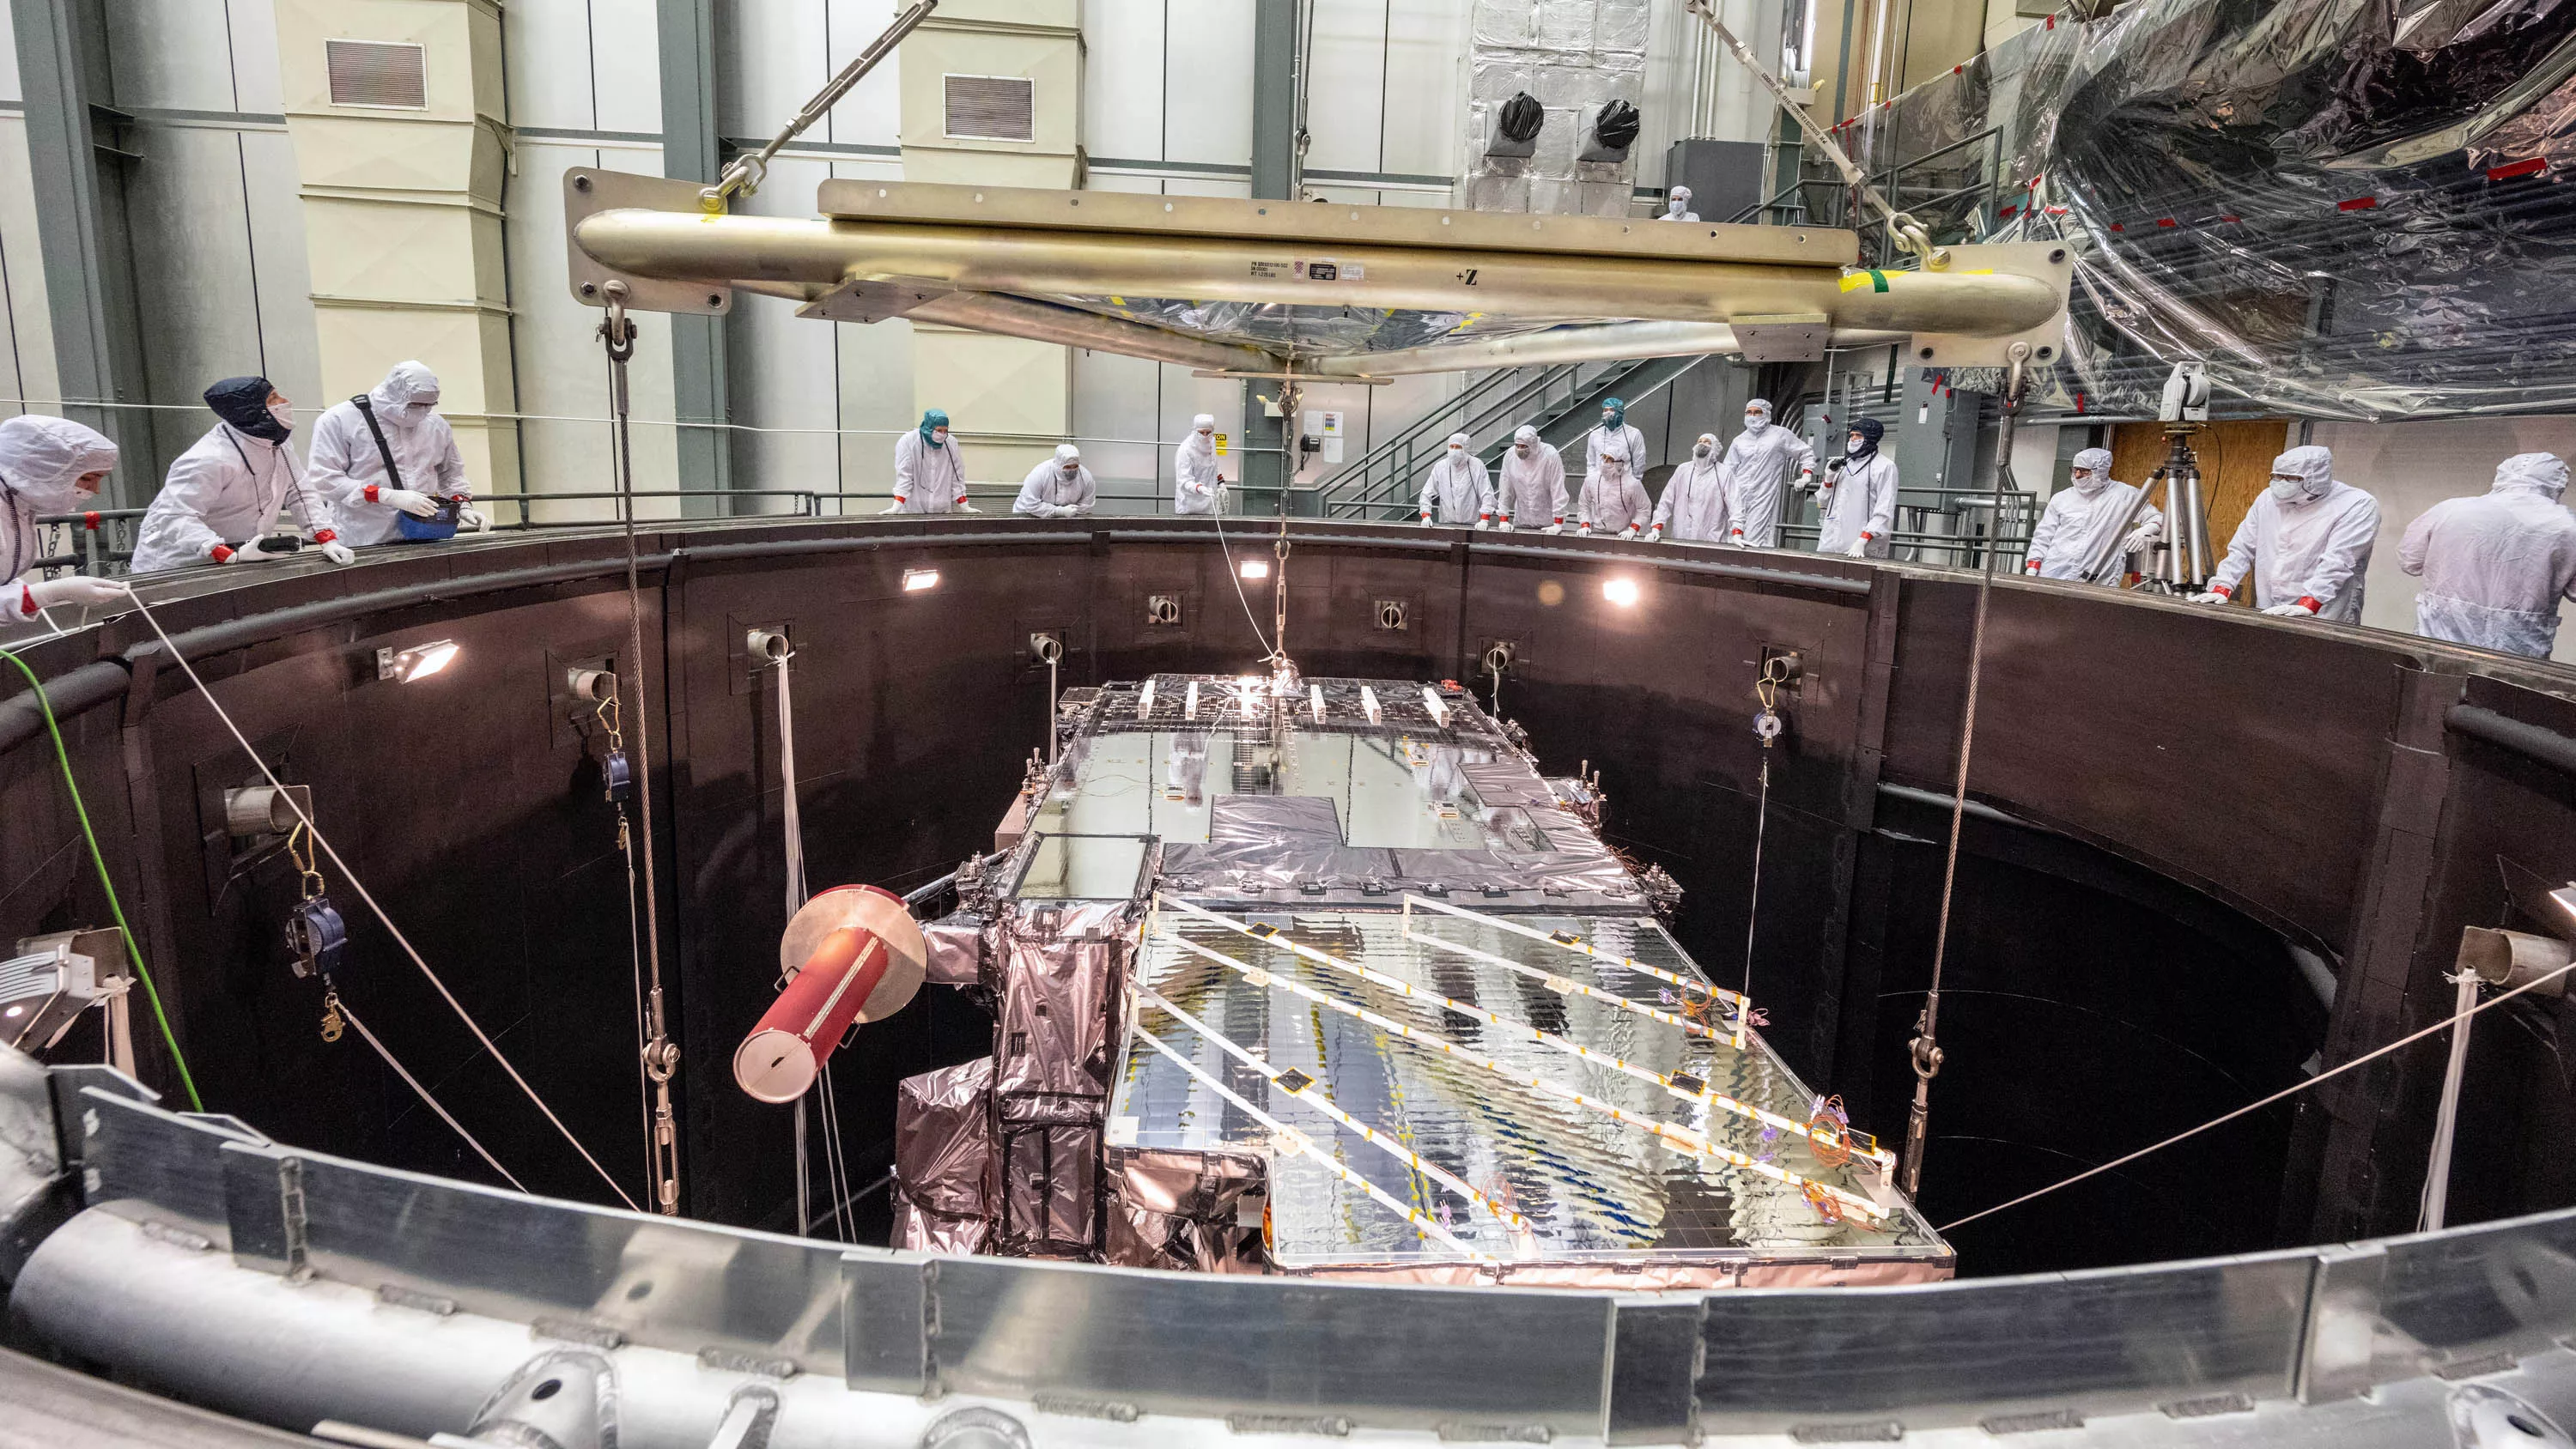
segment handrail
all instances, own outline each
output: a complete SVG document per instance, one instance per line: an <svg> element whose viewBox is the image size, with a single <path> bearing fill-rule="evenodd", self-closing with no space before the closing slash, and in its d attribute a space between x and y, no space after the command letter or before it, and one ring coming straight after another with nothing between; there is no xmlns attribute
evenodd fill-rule
<svg viewBox="0 0 2576 1449"><path fill-rule="evenodd" d="M1577 374L1585 364L1575 363L1529 368L1502 369L1491 372L1452 397L1442 400L1357 460L1302 491L1322 494L1324 513L1362 512L1400 495L1428 461L1423 440L1442 431L1453 417L1467 425L1447 430L1473 433L1491 424L1493 416L1518 411Z"/></svg>

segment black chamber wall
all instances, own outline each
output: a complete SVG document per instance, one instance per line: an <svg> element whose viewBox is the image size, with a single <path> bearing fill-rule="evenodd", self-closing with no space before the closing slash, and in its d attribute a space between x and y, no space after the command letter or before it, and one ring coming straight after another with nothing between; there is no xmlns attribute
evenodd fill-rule
<svg viewBox="0 0 2576 1449"><path fill-rule="evenodd" d="M2528 884L2576 876L2576 791L2550 769L2442 729L2460 699L2575 732L2558 676L2083 591L2005 583L1993 591L1973 765L1950 940L1923 1203L1938 1223L2119 1155L2297 1080L2306 1060L2341 1061L2447 1010L2443 969L2463 924L2548 924ZM1309 674L1460 678L1493 641L1515 646L1501 701L1551 771L1600 770L1615 840L1687 887L1677 933L1721 983L1742 977L1762 751L1750 728L1756 660L1768 649L1800 656L1771 765L1750 984L1791 1064L1894 1144L1914 1082L1904 1054L1932 963L1950 788L1976 589L1966 576L1765 557L1751 577L1651 567L1676 553L1600 542L1502 552L1404 534L1298 530L1286 645ZM746 629L784 626L795 640L796 736L810 884L921 882L983 845L1043 736L1046 676L1027 651L1034 630L1067 640L1063 684L1251 665L1271 600L1256 586L1247 611L1211 536L1141 529L1032 536L995 522L906 543L898 531L711 529L649 540L643 620L666 978L679 1044L685 1211L776 1228L793 1214L788 1116L732 1088L729 1054L772 996L784 902L774 678L745 655ZM608 541L568 538L389 556L343 573L291 575L162 606L168 627L224 629L191 654L279 774L314 787L323 827L439 975L619 1184L641 1198L644 1161L624 867L563 668L607 662L632 675L621 568ZM320 986L290 974L279 929L298 887L275 840L239 848L221 828L221 793L256 773L186 682L142 651L126 680L72 672L147 635L109 632L35 651L78 709L64 723L77 774L207 1102L294 1144L483 1181L494 1177L354 1036L320 1041ZM2411 1226L2441 1043L1956 1235L1969 1273L2229 1251ZM353 935L342 997L530 1189L597 1201L611 1194L488 1058L326 862ZM2563 1205L2570 1126L2556 1007L2514 1005L2513 1027L2481 1036L2453 1220ZM0 924L15 936L107 919L41 731L0 754ZM986 1022L960 997L934 989L900 1019L866 1029L835 1067L851 1185L874 1181L891 1155L893 1083L986 1049ZM443 638L463 646L447 673L407 685L375 680L373 650ZM2319 950L2339 976L2331 1013L2288 958L2285 938ZM1179 597L1179 625L1148 623L1151 595ZM147 1040L146 1077L175 1089L165 1056ZM1607 577L1639 581L1634 607L1604 597ZM939 587L907 592L904 572L929 566Z"/></svg>

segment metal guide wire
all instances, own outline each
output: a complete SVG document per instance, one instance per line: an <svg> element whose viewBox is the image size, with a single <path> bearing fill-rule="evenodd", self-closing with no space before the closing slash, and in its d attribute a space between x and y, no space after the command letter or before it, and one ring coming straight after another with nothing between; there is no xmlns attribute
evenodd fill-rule
<svg viewBox="0 0 2576 1449"><path fill-rule="evenodd" d="M296 814L299 824L384 927L409 960L423 974L474 1038L618 1198L632 1210L636 1203L561 1120L494 1042L417 950L318 826L292 791L288 791L174 642L140 595L132 598L135 608L242 751Z"/></svg>

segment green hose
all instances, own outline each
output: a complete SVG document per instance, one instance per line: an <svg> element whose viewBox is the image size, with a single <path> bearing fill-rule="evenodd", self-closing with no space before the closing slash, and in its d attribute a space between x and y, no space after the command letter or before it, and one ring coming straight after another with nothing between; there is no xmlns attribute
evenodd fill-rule
<svg viewBox="0 0 2576 1449"><path fill-rule="evenodd" d="M1 648L0 655L24 674L36 698L55 747L61 771L86 840L89 853L132 962L146 994L161 1035L170 1052L193 1111L205 1110L145 962L123 911L73 773L67 749L41 681L18 654Z"/></svg>

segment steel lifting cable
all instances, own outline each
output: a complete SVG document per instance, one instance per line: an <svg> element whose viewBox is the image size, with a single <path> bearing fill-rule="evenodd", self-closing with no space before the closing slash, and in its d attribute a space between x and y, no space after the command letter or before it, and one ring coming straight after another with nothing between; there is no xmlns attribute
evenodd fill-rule
<svg viewBox="0 0 2576 1449"><path fill-rule="evenodd" d="M784 869L787 917L792 920L810 897L801 827L800 789L795 756L791 662L797 652L784 634L776 634L784 650L769 656L777 674ZM847 1161L833 1076L827 1061L813 1089L820 1099L826 1176L834 1204L830 1214L841 1241L854 1241L854 1221L845 1214L841 1205L848 1196ZM798 1156L798 1224L800 1237L811 1231L810 1190L805 1104L801 1098L796 1105L795 1137Z"/></svg>
<svg viewBox="0 0 2576 1449"><path fill-rule="evenodd" d="M496 1172L515 1189L526 1193L526 1187L484 1147L399 1061L365 1024L360 1016L343 997L336 1001L337 1012L405 1083L444 1122Z"/></svg>
<svg viewBox="0 0 2576 1449"><path fill-rule="evenodd" d="M936 8L938 0L920 0L894 19L893 24L838 73L793 117L785 128L756 152L743 154L726 167L717 182L701 191L701 204L711 211L722 211L732 194L754 194L765 179L767 165L782 148L815 124Z"/></svg>
<svg viewBox="0 0 2576 1449"><path fill-rule="evenodd" d="M792 642L783 653L770 656L778 676L780 752L786 916L791 922L806 900L801 830L793 751L792 698L789 661L794 654ZM795 1220L798 1237L807 1236L811 1229L810 1142L807 1099L801 1095L792 1107L792 1133L796 1157L795 1188L797 1196ZM831 1151L828 1124L825 1139L826 1175L830 1178ZM818 1087L827 1079L818 1078Z"/></svg>
<svg viewBox="0 0 2576 1449"><path fill-rule="evenodd" d="M591 1168L630 1209L636 1206L633 1200L547 1104L466 1009L341 856L293 792L281 782L172 639L140 595L132 596L133 606L262 777L293 810L301 827L332 863L413 964L424 975L475 1039Z"/></svg>
<svg viewBox="0 0 2576 1449"><path fill-rule="evenodd" d="M645 1196L651 1199L659 1159L655 1145L652 1080L645 1064L648 1040L644 957L637 874L630 820L623 801L612 792L610 796L617 815L616 844L623 864L630 943L630 960L642 1141L646 1153ZM612 762L622 756L624 747L618 694L614 690L595 703L593 717L606 736Z"/></svg>
<svg viewBox="0 0 2576 1449"><path fill-rule="evenodd" d="M1764 661L1755 686L1760 705L1753 726L1761 744L1756 831L1751 869L1744 965L1743 993L1749 1002L1757 925L1762 860L1773 747L1784 727L1774 708L1779 684L1786 681L1788 668L1786 659L1776 655Z"/></svg>
<svg viewBox="0 0 2576 1449"><path fill-rule="evenodd" d="M1232 557L1229 543L1222 524L1222 509L1211 514L1227 566L1227 572L1250 625L1263 649L1265 663L1275 663L1280 657L1279 652L1265 636L1242 588L1240 571ZM1280 557L1284 567L1284 551Z"/></svg>
<svg viewBox="0 0 2576 1449"><path fill-rule="evenodd" d="M1918 1191L1928 1137L1929 1089L1944 1060L1937 1042L1938 1009L1952 914L1957 860L1963 824L1979 696L1983 644L1999 553L2003 499L2012 479L2011 455L2029 348L2026 342L2012 344L2000 419L1993 498L1981 576L1976 594L1967 679L1932 971L1916 1035L1908 1050L1917 1085L1910 1104L1899 1177L1900 1190L1911 1199Z"/></svg>
<svg viewBox="0 0 2576 1449"><path fill-rule="evenodd" d="M654 1087L654 1116L650 1135L653 1165L653 1209L669 1216L678 1214L678 1152L670 1086L680 1058L677 1045L669 1040L660 957L647 693L631 444L628 364L635 351L637 328L625 309L626 284L613 280L605 286L609 306L599 329L607 359L613 419L612 460L619 497L625 554L629 632L630 668L620 673L620 687L631 674L635 690L636 783L642 850L642 904L648 976L647 1012L650 1031L643 1058L645 1070Z"/></svg>
<svg viewBox="0 0 2576 1449"><path fill-rule="evenodd" d="M2576 971L2576 962L2570 962L2463 1011L2455 1011L2418 1030L2352 1060L2146 1147L2033 1191L1941 1225L1936 1231L1946 1234L1955 1229L2115 1169L2308 1090L2443 1031L2463 1026L2471 1017Z"/></svg>

